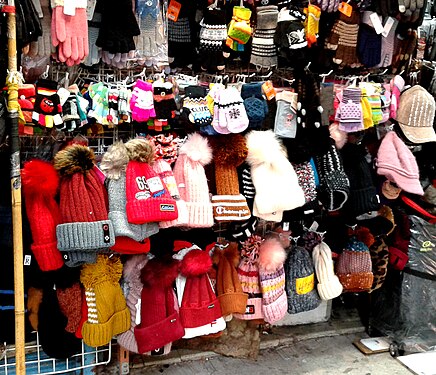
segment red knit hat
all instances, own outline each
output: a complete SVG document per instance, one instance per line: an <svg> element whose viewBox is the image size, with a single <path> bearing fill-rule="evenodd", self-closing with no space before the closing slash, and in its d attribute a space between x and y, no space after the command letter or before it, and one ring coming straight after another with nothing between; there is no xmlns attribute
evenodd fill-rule
<svg viewBox="0 0 436 375"><path fill-rule="evenodd" d="M114 245L115 237L112 224L108 217L108 206L106 192L102 183L95 170L94 163L95 158L92 150L82 145L74 144L55 154L54 167L61 176L60 195L60 215L61 223L56 229L59 250L72 252L76 251L94 253L100 249L108 249Z"/></svg>
<svg viewBox="0 0 436 375"><path fill-rule="evenodd" d="M127 168L126 175L126 196L127 200L126 211L128 221L133 224L142 224L150 222L168 221L178 219L178 212L176 202L171 196L162 180L151 166L154 160L154 146L145 139L135 139L126 143L126 147L130 158Z"/></svg>
<svg viewBox="0 0 436 375"><path fill-rule="evenodd" d="M32 233L33 241L31 249L41 270L44 271L51 271L61 268L64 264L62 256L57 247L56 232L56 227L59 222L59 207L55 199L59 184L59 179L55 170L52 164L39 160L33 160L26 163L22 171L23 193L24 193L26 209Z"/></svg>
<svg viewBox="0 0 436 375"><path fill-rule="evenodd" d="M124 236L120 236L115 238L115 245L110 249L113 251L122 254L139 254L148 253L150 250L150 242L149 238L144 239L144 240L139 242L134 240L129 237Z"/></svg>
<svg viewBox="0 0 436 375"><path fill-rule="evenodd" d="M212 260L208 252L199 249L195 249L186 254L183 259L180 270L181 274L187 278L183 293L183 297L180 309L180 316L184 328L194 328L203 326L212 323L222 316L220 304L218 298L213 290L207 273L212 266Z"/></svg>
<svg viewBox="0 0 436 375"><path fill-rule="evenodd" d="M179 316L177 300L172 285L178 274L179 262L172 260L165 260L154 258L146 264L141 273L141 277L144 285L141 295L141 323L135 327L135 335L138 346L138 353L144 353L161 348L167 344L182 338L184 334L184 330Z"/></svg>

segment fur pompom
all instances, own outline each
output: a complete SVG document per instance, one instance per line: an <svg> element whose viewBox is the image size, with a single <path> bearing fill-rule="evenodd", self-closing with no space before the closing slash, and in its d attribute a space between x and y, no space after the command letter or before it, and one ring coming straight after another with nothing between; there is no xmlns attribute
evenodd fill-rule
<svg viewBox="0 0 436 375"><path fill-rule="evenodd" d="M201 250L192 250L184 256L181 265L180 270L181 274L187 277L192 276L198 276L207 273L211 269L212 265L212 260L208 252Z"/></svg>
<svg viewBox="0 0 436 375"><path fill-rule="evenodd" d="M54 167L51 163L36 159L35 159L25 163L22 172L22 178L23 188L26 194L37 194L43 196L55 197L59 186L59 177Z"/></svg>
<svg viewBox="0 0 436 375"><path fill-rule="evenodd" d="M97 260L95 264L87 264L83 266L80 275L80 280L85 288L92 288L99 283L103 281L108 281L117 284L121 278L123 266L119 257L109 258L107 255L99 254Z"/></svg>
<svg viewBox="0 0 436 375"><path fill-rule="evenodd" d="M339 129L339 124L337 123L333 123L329 126L330 136L335 142L336 148L338 149L342 149L347 142L348 138L347 133Z"/></svg>
<svg viewBox="0 0 436 375"><path fill-rule="evenodd" d="M114 179L119 179L123 173L125 173L129 160L129 156L126 148L123 142L116 142L112 144L104 155L100 164L100 168L105 174L107 178Z"/></svg>
<svg viewBox="0 0 436 375"><path fill-rule="evenodd" d="M54 167L58 172L62 176L70 176L76 173L82 173L84 174L91 170L94 166L95 161L95 157L94 153L91 149L87 147L82 145L75 144L66 147L66 148L56 154L54 158Z"/></svg>
<svg viewBox="0 0 436 375"><path fill-rule="evenodd" d="M133 160L149 164L153 164L155 157L155 147L153 143L143 138L137 138L128 141L125 145L130 160Z"/></svg>
<svg viewBox="0 0 436 375"><path fill-rule="evenodd" d="M179 153L187 156L191 161L198 162L204 166L208 164L212 161L212 150L208 142L207 138L203 137L198 133L191 133L188 137L185 143L181 147Z"/></svg>
<svg viewBox="0 0 436 375"><path fill-rule="evenodd" d="M246 135L246 142L248 150L247 161L251 166L255 166L264 163L274 163L279 155L286 155L286 152L282 144L271 129L267 131L252 131Z"/></svg>
<svg viewBox="0 0 436 375"><path fill-rule="evenodd" d="M221 165L238 167L240 165L244 162L247 156L248 152L245 137L239 134L232 134L234 135L217 136L210 139L213 151L213 159L215 163Z"/></svg>
<svg viewBox="0 0 436 375"><path fill-rule="evenodd" d="M357 240L363 242L368 248L372 246L375 241L374 237L368 228L364 227L359 227L355 230L349 229L349 235L354 236L356 236Z"/></svg>
<svg viewBox="0 0 436 375"><path fill-rule="evenodd" d="M282 267L286 259L286 252L282 246L279 240L275 238L268 238L260 245L259 250L259 260L258 258L259 269L265 272L274 272L281 267Z"/></svg>
<svg viewBox="0 0 436 375"><path fill-rule="evenodd" d="M173 283L177 277L179 273L179 268L180 262L172 259L173 258L164 259L154 258L149 260L142 270L141 273L141 278L144 286L151 287L158 287L163 288L170 287Z"/></svg>

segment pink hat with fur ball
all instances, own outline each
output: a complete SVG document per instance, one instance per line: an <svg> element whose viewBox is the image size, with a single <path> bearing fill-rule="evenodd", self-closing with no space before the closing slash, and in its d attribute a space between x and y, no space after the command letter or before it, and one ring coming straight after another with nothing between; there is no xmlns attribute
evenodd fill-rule
<svg viewBox="0 0 436 375"><path fill-rule="evenodd" d="M386 134L380 145L377 156L377 174L385 176L389 181L393 182L406 192L422 196L424 192L420 183L418 166L415 157L404 143L393 130Z"/></svg>

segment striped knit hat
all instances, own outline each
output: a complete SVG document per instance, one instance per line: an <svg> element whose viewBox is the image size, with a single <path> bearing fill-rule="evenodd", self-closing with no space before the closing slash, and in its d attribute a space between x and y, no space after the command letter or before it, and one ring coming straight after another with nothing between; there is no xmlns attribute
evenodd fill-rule
<svg viewBox="0 0 436 375"><path fill-rule="evenodd" d="M241 260L237 269L238 276L242 287L243 292L247 293L248 297L245 314L233 314L237 319L248 320L262 319L264 318L262 302L262 295L260 287L258 259L258 250L262 240L258 235L253 235L242 244Z"/></svg>
<svg viewBox="0 0 436 375"><path fill-rule="evenodd" d="M436 141L436 134L433 126L435 114L435 99L422 87L417 85L401 93L399 108L397 112L397 120L404 134L409 141L413 143L423 143Z"/></svg>
<svg viewBox="0 0 436 375"><path fill-rule="evenodd" d="M284 263L286 259L286 253L279 240L273 238L269 238L262 243L259 248L259 276L263 302L264 321L272 324L282 319L286 314L288 307L288 303L285 290L285 278Z"/></svg>

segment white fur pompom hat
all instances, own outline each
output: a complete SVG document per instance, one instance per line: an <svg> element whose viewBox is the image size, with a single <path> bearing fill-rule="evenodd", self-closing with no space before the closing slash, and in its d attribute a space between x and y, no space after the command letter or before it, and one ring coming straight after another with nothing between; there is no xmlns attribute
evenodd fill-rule
<svg viewBox="0 0 436 375"><path fill-rule="evenodd" d="M253 215L266 220L279 222L282 218L283 211L290 210L303 206L305 203L305 197L302 189L299 185L297 175L293 167L287 158L286 153L281 143L272 130L266 131L252 131L246 135L248 152L247 161L251 169L252 180L256 191L254 202Z"/></svg>

